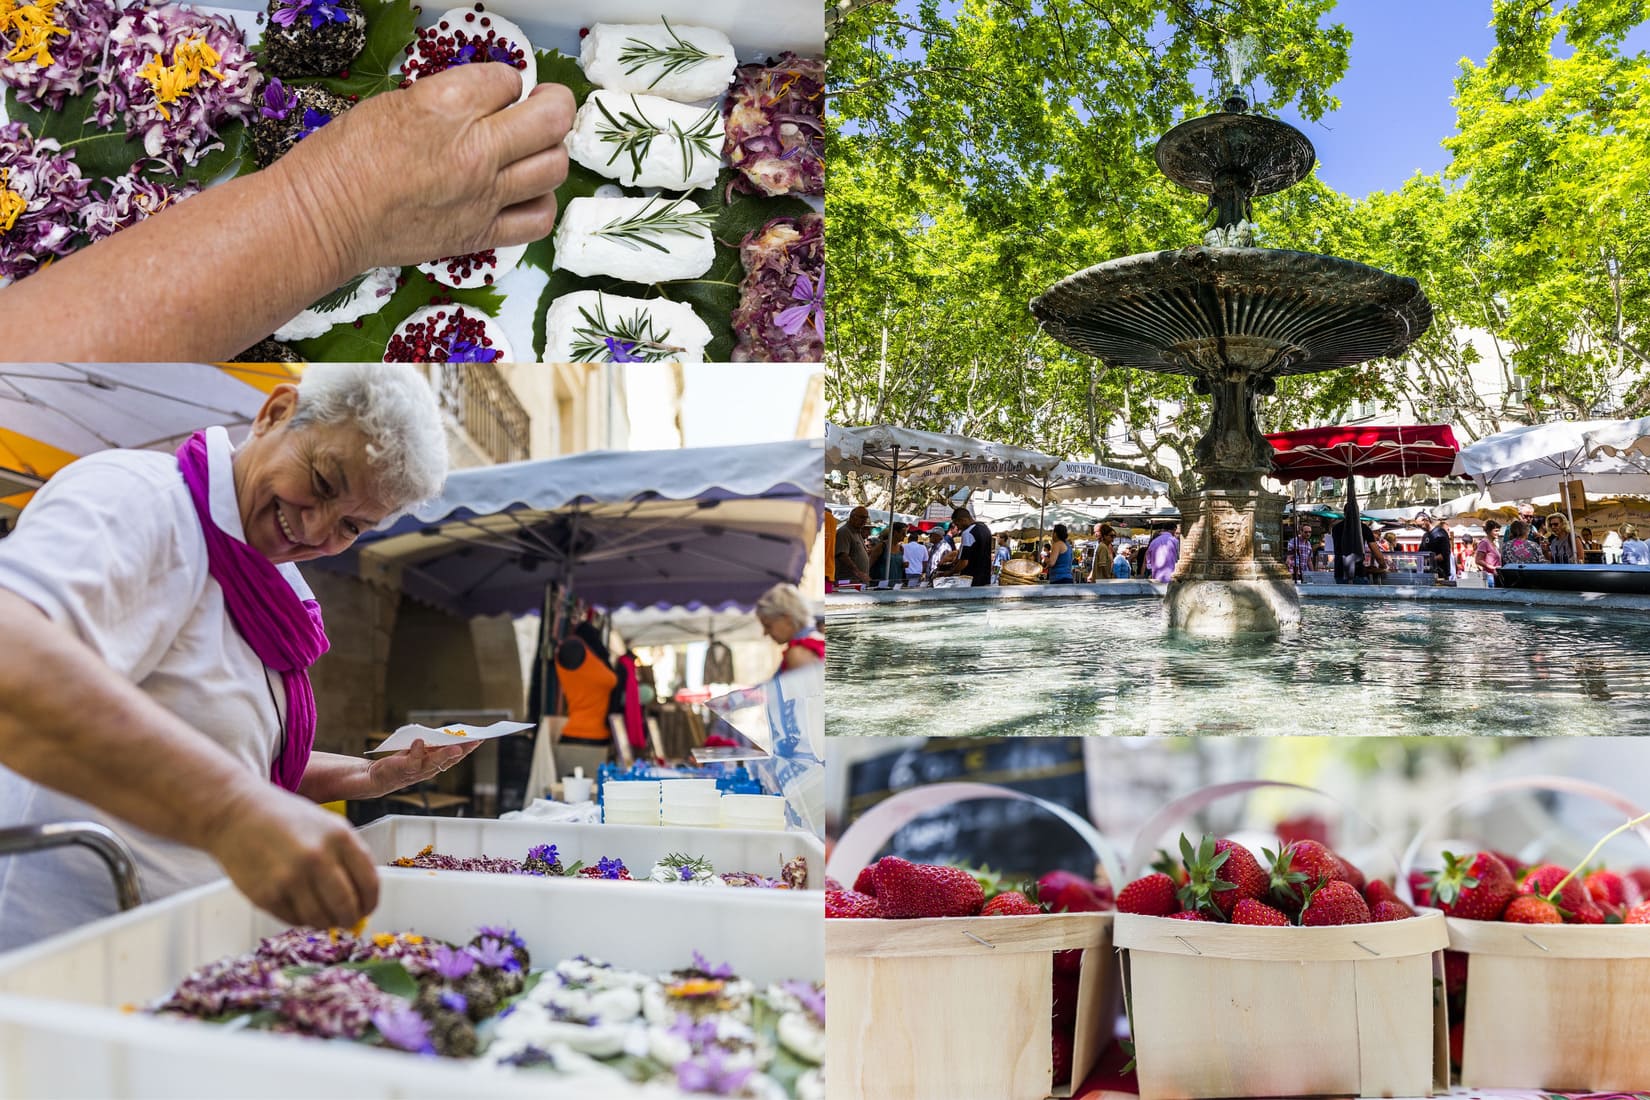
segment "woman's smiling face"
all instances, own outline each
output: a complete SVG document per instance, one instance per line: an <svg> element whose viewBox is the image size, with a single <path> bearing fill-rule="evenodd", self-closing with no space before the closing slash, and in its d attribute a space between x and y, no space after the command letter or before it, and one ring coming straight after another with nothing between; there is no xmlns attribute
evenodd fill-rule
<svg viewBox="0 0 1650 1100"><path fill-rule="evenodd" d="M396 509L394 504L382 499L366 456L366 439L360 431L350 424L306 425L295 429L289 425L297 405L297 388L285 385L277 387L254 423L252 436L234 456L234 477L238 504L247 542L274 563L300 562L344 552L360 534L375 526Z"/></svg>

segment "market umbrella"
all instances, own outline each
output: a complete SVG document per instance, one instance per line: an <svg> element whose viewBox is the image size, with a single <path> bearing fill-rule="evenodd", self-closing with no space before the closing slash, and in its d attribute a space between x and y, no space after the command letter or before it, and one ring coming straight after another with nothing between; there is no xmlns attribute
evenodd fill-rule
<svg viewBox="0 0 1650 1100"><path fill-rule="evenodd" d="M1428 475L1434 477L1450 476L1459 448L1449 425L1346 425L1319 427L1266 435L1273 448L1273 476L1282 481L1313 480L1322 477L1345 478L1347 494L1343 517L1336 527L1344 533L1334 537L1336 558L1350 565L1363 560L1363 544L1355 477Z"/></svg>
<svg viewBox="0 0 1650 1100"><path fill-rule="evenodd" d="M612 613L610 620L613 631L632 647L684 645L703 641L742 642L760 641L767 636L754 613L736 610L718 611L702 608L653 608L621 609Z"/></svg>
<svg viewBox="0 0 1650 1100"><path fill-rule="evenodd" d="M1564 497L1570 528L1574 532L1573 506L1568 486L1577 482L1599 494L1650 495L1650 417L1631 420L1562 421L1521 427L1484 438L1460 451L1454 472L1471 477L1492 501L1509 501L1557 493Z"/></svg>
<svg viewBox="0 0 1650 1100"><path fill-rule="evenodd" d="M192 432L214 424L234 428L249 425L268 395L264 389L215 365L175 363L117 364L0 364L0 467L43 481L81 456L109 448L149 449L174 447ZM27 496L14 495L0 501L20 508Z"/></svg>
<svg viewBox="0 0 1650 1100"><path fill-rule="evenodd" d="M825 426L825 457L827 469L873 475L888 474L891 510L894 504L899 478L930 467L965 460L985 460L1011 465L1027 471L1046 471L1061 463L1057 457L1019 447L955 435L893 425L843 426L828 422Z"/></svg>
<svg viewBox="0 0 1650 1100"><path fill-rule="evenodd" d="M1137 472L1091 463L1063 461L1046 469L1000 459L972 459L931 465L911 476L913 484L989 488L1039 500L1039 513L1046 511L1049 501L1097 500L1130 496L1155 496L1167 492L1169 486ZM1039 530L1045 529L1041 514L1036 524Z"/></svg>
<svg viewBox="0 0 1650 1100"><path fill-rule="evenodd" d="M550 581L575 590L586 603L611 611L624 607L750 608L771 585L800 578L818 526L823 496L820 444L816 439L751 445L628 452L598 451L564 457L458 470L450 475L442 496L362 538L344 555L318 560L314 565L400 589L411 597L464 617L502 613L522 614L540 610Z"/></svg>
<svg viewBox="0 0 1650 1100"><path fill-rule="evenodd" d="M1068 505L1057 505L1048 509L1028 510L1011 514L992 521L992 526L1001 532L1032 530L1044 532L1056 524L1063 524L1069 527L1088 527L1103 522L1105 517L1102 512L1086 510Z"/></svg>

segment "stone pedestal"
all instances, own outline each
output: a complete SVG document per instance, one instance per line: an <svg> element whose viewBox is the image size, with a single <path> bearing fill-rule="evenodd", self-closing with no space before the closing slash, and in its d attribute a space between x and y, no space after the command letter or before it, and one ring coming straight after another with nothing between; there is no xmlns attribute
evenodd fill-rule
<svg viewBox="0 0 1650 1100"><path fill-rule="evenodd" d="M1176 500L1184 521L1179 560L1168 596L1169 625L1173 630L1199 636L1224 636L1243 633L1275 634L1286 627L1298 626L1300 614L1298 593L1273 541L1282 526L1284 498L1256 489L1210 489Z"/></svg>

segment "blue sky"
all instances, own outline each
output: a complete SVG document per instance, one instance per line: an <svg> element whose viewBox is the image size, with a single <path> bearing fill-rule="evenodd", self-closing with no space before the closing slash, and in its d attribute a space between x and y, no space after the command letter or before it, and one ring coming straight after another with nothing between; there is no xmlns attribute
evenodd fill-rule
<svg viewBox="0 0 1650 1100"><path fill-rule="evenodd" d="M1427 174L1446 168L1450 157L1440 142L1455 131L1453 87L1463 56L1481 65L1494 45L1490 0L1343 0L1327 18L1345 25L1353 34L1346 76L1332 89L1344 106L1314 124L1286 112L1283 117L1306 133L1318 152L1318 176L1336 189L1359 198L1377 190L1393 191L1418 170ZM1642 25L1628 36L1623 52L1650 49L1650 25Z"/></svg>

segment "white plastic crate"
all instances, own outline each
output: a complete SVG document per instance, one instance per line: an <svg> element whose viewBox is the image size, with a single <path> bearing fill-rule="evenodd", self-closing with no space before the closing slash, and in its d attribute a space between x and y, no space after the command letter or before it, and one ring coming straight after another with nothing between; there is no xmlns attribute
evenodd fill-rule
<svg viewBox="0 0 1650 1100"><path fill-rule="evenodd" d="M285 926L257 910L226 882L208 885L0 957L0 1097L245 1097L346 1096L359 1100L474 1096L568 1100L584 1095L544 1072L510 1072L334 1042L223 1029L120 1011L165 996L191 969L222 956L246 951ZM695 949L758 983L789 979L820 980L823 975L823 909L819 906L745 904L733 896L744 891L649 887L592 889L588 883L527 881L512 876L408 874L385 875L373 930L413 931L451 940L468 940L481 924L507 924L524 937L537 967L582 953L643 971L662 972L688 964Z"/></svg>
<svg viewBox="0 0 1650 1100"><path fill-rule="evenodd" d="M622 859L634 877L643 879L656 861L673 852L708 859L718 872L747 871L778 879L783 863L797 856L807 856L810 891L822 890L825 872L824 846L817 838L799 832L615 825L545 824L524 820L506 821L391 815L361 828L358 834L381 867L396 858L413 856L429 844L439 853L462 857L492 856L522 859L532 845L555 844L564 865L579 860L589 865L604 857ZM786 892L740 889L733 892L767 895ZM466 872L437 872L441 874L476 876ZM671 890L697 889L670 885Z"/></svg>

